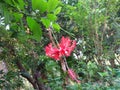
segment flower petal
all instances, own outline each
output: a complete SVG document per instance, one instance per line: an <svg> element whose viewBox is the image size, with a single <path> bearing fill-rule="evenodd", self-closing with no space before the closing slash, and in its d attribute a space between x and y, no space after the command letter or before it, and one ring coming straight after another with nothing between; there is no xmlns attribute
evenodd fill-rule
<svg viewBox="0 0 120 90"><path fill-rule="evenodd" d="M58 49L53 47L51 42L49 45L45 47L45 49L46 55L56 60L60 60L59 54L59 50Z"/></svg>
<svg viewBox="0 0 120 90"><path fill-rule="evenodd" d="M78 83L80 83L80 80L77 79L77 75L76 74L72 69L68 69L68 74L71 79L74 80Z"/></svg>
<svg viewBox="0 0 120 90"><path fill-rule="evenodd" d="M73 51L76 46L76 41L74 40L70 40L70 38L68 37L65 38L63 35L62 37L59 44L59 48L56 48L52 46L52 43L51 43L47 46L45 48L46 55L56 60L61 60L59 59L63 56L67 56L66 57L70 56L72 51Z"/></svg>
<svg viewBox="0 0 120 90"><path fill-rule="evenodd" d="M70 40L70 38L68 37L64 38L66 37L62 37L62 38L59 45L60 49L60 53L61 53L66 56L70 56L71 53L74 49L76 45L76 41L74 40Z"/></svg>

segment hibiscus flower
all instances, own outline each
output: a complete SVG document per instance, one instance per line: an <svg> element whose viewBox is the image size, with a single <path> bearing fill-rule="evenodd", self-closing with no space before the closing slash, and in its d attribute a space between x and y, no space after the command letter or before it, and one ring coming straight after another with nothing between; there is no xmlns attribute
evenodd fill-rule
<svg viewBox="0 0 120 90"><path fill-rule="evenodd" d="M61 54L66 56L66 57L70 56L71 53L74 49L76 45L76 41L74 40L70 40L70 38L68 37L64 38L66 37L62 37L62 38L59 45L59 50Z"/></svg>
<svg viewBox="0 0 120 90"><path fill-rule="evenodd" d="M59 49L52 46L52 43L49 43L51 44L47 44L49 45L45 47L45 51L47 56L52 58L56 60L60 60Z"/></svg>
<svg viewBox="0 0 120 90"><path fill-rule="evenodd" d="M62 56L66 56L67 57L71 55L71 53L74 49L76 45L76 41L74 40L70 40L70 38L68 37L64 38L66 37L63 36L60 41L59 46L58 44L58 48L53 46L52 43L48 44L49 45L45 47L45 51L47 56L52 58L56 60L60 60Z"/></svg>

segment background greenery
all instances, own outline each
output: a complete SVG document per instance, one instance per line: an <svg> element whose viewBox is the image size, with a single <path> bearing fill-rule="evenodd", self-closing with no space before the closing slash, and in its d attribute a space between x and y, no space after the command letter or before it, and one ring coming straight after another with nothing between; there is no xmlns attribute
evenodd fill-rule
<svg viewBox="0 0 120 90"><path fill-rule="evenodd" d="M120 0L1 0L0 3L0 61L3 61L6 65L9 72L5 73L4 70L0 70L0 86L1 90L5 89L6 90L31 90L31 88L35 89L37 86L38 90L96 90L120 90L120 66L119 68L120 62ZM67 85L63 85L64 80L64 76L59 65L59 62L56 62L46 56L44 51L44 47L50 42L47 29L50 27L53 28L53 32L59 42L61 36L68 36L77 41L77 46L72 55L69 57L67 59L69 66L74 69L76 73L77 72L82 83L78 84L72 81ZM24 83L28 81L29 85L28 86ZM34 80L37 82L34 86Z"/></svg>

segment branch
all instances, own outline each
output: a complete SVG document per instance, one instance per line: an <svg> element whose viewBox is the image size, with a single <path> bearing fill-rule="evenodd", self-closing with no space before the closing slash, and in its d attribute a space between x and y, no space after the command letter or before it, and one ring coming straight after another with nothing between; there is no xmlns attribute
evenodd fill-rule
<svg viewBox="0 0 120 90"><path fill-rule="evenodd" d="M52 29L50 28L46 29L48 30L49 37L51 41L55 48L56 47L57 47L56 43L54 41L52 34Z"/></svg>
<svg viewBox="0 0 120 90"><path fill-rule="evenodd" d="M25 69L22 65L20 61L18 60L17 59L16 64L21 73L21 77L22 76L25 78L33 85L34 89L37 89L37 87L33 79Z"/></svg>
<svg viewBox="0 0 120 90"><path fill-rule="evenodd" d="M41 70L46 68L43 67L45 67L45 63L42 63L38 65L33 75L33 79L34 78L36 83L38 86L39 90L51 90L50 87L46 87L42 81L40 82L39 78L43 79L46 78L45 72Z"/></svg>

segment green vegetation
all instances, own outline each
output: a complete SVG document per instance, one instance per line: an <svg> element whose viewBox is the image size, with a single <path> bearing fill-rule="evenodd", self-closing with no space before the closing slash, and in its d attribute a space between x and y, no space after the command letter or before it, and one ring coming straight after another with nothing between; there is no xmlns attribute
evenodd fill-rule
<svg viewBox="0 0 120 90"><path fill-rule="evenodd" d="M0 90L32 90L36 89L37 90L120 90L120 0L1 0L0 3ZM54 43L59 43L62 36L66 37L70 37L70 40L76 40L76 46L74 50L68 51L71 53L69 57L64 57L68 55L62 55L63 60L67 60L62 64L62 60L58 61L46 56L45 48L51 41L55 48ZM76 75L72 75L80 81L80 83L75 82L74 79L69 78L66 68L63 67L67 65L75 71ZM58 44L56 44L56 48L60 48ZM72 48L69 44L69 49ZM4 64L2 67L2 62Z"/></svg>

